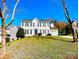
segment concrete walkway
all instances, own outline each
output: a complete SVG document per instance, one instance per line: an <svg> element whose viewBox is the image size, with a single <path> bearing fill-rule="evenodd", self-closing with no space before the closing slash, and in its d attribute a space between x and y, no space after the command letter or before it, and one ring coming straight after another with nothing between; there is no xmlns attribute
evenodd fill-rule
<svg viewBox="0 0 79 59"><path fill-rule="evenodd" d="M70 38L74 38L71 36L61 36L59 37Z"/></svg>

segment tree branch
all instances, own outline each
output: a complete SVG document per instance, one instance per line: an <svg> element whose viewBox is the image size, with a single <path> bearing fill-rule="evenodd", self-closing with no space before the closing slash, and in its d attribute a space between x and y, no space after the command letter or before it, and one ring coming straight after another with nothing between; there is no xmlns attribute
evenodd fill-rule
<svg viewBox="0 0 79 59"><path fill-rule="evenodd" d="M2 0L2 3L4 8L3 12L3 16L4 18L4 13L7 12L8 14L8 9L5 2L6 2L6 0Z"/></svg>
<svg viewBox="0 0 79 59"><path fill-rule="evenodd" d="M16 8L20 0L17 0L17 1L14 7L12 15L11 20L6 26L6 28L14 21L14 17Z"/></svg>
<svg viewBox="0 0 79 59"><path fill-rule="evenodd" d="M71 24L70 17L66 6L65 1L66 0L61 0L63 5L64 11L65 16L69 23Z"/></svg>
<svg viewBox="0 0 79 59"><path fill-rule="evenodd" d="M0 17L3 18L2 12L0 7Z"/></svg>

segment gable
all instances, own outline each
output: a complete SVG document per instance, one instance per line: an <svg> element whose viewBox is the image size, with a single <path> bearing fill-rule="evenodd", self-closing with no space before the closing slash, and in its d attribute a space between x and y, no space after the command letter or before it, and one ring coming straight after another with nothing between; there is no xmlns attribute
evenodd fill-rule
<svg viewBox="0 0 79 59"><path fill-rule="evenodd" d="M32 22L35 23L39 23L39 20L36 18L34 18Z"/></svg>

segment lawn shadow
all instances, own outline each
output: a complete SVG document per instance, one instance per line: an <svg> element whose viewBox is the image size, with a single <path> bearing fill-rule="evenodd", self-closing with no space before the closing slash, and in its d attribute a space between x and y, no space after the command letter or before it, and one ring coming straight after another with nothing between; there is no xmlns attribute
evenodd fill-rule
<svg viewBox="0 0 79 59"><path fill-rule="evenodd" d="M55 37L51 36L53 37L46 37L46 38L54 40L62 41L67 42L74 43L73 40L72 38L72 41L68 40L68 37L66 41L66 38L59 37ZM78 42L77 40L76 42Z"/></svg>

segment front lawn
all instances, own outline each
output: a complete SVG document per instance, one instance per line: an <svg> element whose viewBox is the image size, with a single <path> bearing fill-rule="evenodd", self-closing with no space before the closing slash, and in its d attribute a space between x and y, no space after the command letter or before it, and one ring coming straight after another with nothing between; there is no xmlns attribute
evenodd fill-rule
<svg viewBox="0 0 79 59"><path fill-rule="evenodd" d="M77 58L78 53L77 49L78 49L77 45L77 41L76 43L72 43L72 39L57 37L50 37L52 36L49 37L45 36L47 37L41 36L43 37L39 36L35 36L31 37L28 37L14 41L10 43L10 47L9 45L7 52L8 50L8 54L9 52L12 59L64 59L68 56L70 55L76 57Z"/></svg>

